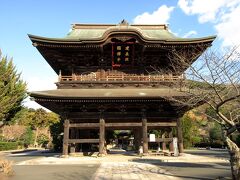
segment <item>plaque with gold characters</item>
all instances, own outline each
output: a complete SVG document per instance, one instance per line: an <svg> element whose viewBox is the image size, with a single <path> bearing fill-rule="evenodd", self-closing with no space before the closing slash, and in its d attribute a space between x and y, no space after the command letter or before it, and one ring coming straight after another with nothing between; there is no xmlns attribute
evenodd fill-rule
<svg viewBox="0 0 240 180"><path fill-rule="evenodd" d="M112 48L112 63L113 67L117 67L124 66L132 65L133 61L133 57L134 53L133 54L134 48L134 44L132 43L113 43Z"/></svg>

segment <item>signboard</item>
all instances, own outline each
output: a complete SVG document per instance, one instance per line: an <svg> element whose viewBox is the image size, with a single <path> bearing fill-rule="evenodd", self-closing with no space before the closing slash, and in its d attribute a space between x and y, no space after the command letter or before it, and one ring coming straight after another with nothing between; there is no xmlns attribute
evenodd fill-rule
<svg viewBox="0 0 240 180"><path fill-rule="evenodd" d="M113 43L112 46L112 66L114 67L127 66L132 65L133 61L134 50L134 46L133 43Z"/></svg>
<svg viewBox="0 0 240 180"><path fill-rule="evenodd" d="M150 134L149 137L149 141L151 142L155 142L156 141L155 134Z"/></svg>
<svg viewBox="0 0 240 180"><path fill-rule="evenodd" d="M179 155L178 146L178 140L175 136L173 139L173 146L174 156L178 156Z"/></svg>

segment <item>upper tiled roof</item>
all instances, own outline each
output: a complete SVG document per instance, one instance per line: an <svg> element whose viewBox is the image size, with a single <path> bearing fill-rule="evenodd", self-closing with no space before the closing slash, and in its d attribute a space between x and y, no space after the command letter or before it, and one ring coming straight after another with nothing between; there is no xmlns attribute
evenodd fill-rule
<svg viewBox="0 0 240 180"><path fill-rule="evenodd" d="M192 43L199 43L204 42L211 43L217 36L211 36L200 38L181 38L176 36L168 30L168 26L163 24L161 25L158 24L154 25L145 25L129 24L124 21L119 24L72 24L72 30L68 33L66 37L62 38L47 38L33 35L29 35L32 41L36 42L59 43L88 43L102 42L106 40L110 36L114 34L131 34L136 35L143 41L150 43L165 43L169 44L174 43L181 43L185 44Z"/></svg>
<svg viewBox="0 0 240 180"><path fill-rule="evenodd" d="M169 31L167 26L165 25L139 25L119 24L115 25L113 24L109 25L93 24L73 24L71 32L64 38L69 39L83 39L81 40L90 39L96 39L104 37L107 34L111 32L118 31L124 31L128 32L132 31L137 32L147 39L157 39L159 40L176 39L177 37Z"/></svg>

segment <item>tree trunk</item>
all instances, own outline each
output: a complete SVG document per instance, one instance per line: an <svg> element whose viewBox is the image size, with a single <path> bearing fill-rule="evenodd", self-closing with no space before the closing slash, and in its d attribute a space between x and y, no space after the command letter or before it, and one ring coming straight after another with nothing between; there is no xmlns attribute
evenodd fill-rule
<svg viewBox="0 0 240 180"><path fill-rule="evenodd" d="M227 136L226 140L228 147L230 158L230 162L232 174L232 179L235 180L239 180L240 178L240 154L238 146L232 141Z"/></svg>
<svg viewBox="0 0 240 180"><path fill-rule="evenodd" d="M36 129L34 141L34 147L37 147L38 143L37 145L37 141L39 129L38 126Z"/></svg>

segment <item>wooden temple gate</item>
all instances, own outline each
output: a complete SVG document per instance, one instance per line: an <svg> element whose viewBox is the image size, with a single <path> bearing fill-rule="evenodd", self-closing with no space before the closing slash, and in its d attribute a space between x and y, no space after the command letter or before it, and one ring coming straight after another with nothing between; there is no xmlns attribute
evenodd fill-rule
<svg viewBox="0 0 240 180"><path fill-rule="evenodd" d="M148 130L153 129L160 129L164 128L169 129L157 141L162 143L162 150L166 149L166 143L170 143L170 152L172 149L172 128L177 128L178 147L181 154L183 151L183 143L180 119L191 107L178 103L191 98L191 94L182 92L185 80L184 72L212 43L216 36L197 38L178 38L169 31L167 25L130 25L125 20L120 23L115 25L111 24L73 24L71 32L64 38L49 38L30 35L29 36L33 44L43 56L49 64L58 75L57 90L31 92L30 96L39 104L60 115L64 120L63 155L69 155L69 145L73 153L75 150L73 145L79 143L94 143L99 145L99 155L105 154L105 138L107 129L133 129L136 147L143 146L143 153L148 153ZM87 129L95 129L98 136L95 134L94 138L80 138L78 134ZM177 52L184 59L184 63L176 56Z"/></svg>
<svg viewBox="0 0 240 180"><path fill-rule="evenodd" d="M106 154L105 133L106 129L116 129L133 130L134 134L134 144L137 150L141 144L143 148L143 153L146 154L148 153L148 144L149 140L148 135L148 129L151 128L157 129L165 127L168 127L168 130L163 133L162 138L156 138L156 143L162 143L162 151L166 150L166 143L169 143L169 148L170 152L173 152L173 146L172 142L173 138L172 131L174 126L177 131L179 153L183 153L183 143L181 126L179 118L176 122L161 122L155 123L147 122L147 118L143 116L141 123L106 123L104 118L100 118L98 123L70 123L70 120L64 120L64 127L63 150L63 155L67 156L69 153L70 145L80 143L99 143L99 155ZM72 129L73 133L75 128L75 130L88 129L99 129L99 139L80 139L76 138L76 131L70 136L70 132ZM70 151L71 153L75 153L75 147L72 147Z"/></svg>

